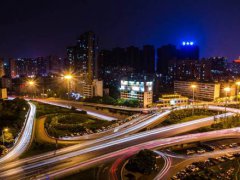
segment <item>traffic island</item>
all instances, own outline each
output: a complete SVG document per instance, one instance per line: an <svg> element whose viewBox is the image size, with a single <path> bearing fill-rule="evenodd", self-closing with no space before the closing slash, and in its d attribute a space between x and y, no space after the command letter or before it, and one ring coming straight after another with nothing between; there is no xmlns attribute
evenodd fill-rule
<svg viewBox="0 0 240 180"><path fill-rule="evenodd" d="M136 179L154 179L157 175L160 170L164 168L165 161L164 160L160 155L150 150L146 149L140 151L135 155L131 156L122 167L121 177L123 180Z"/></svg>
<svg viewBox="0 0 240 180"><path fill-rule="evenodd" d="M101 119L96 118L87 114L83 112L82 113L78 112L79 113L74 113L62 114L47 116L47 118L45 122L45 128L47 132L51 137L56 138L64 138L77 136L92 135L90 134L100 133L119 126L120 125L126 122L126 120L118 120L108 121Z"/></svg>

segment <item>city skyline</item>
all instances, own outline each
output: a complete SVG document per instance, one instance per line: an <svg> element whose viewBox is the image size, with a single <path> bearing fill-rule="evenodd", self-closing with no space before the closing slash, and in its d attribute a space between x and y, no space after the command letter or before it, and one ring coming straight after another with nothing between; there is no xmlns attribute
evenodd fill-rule
<svg viewBox="0 0 240 180"><path fill-rule="evenodd" d="M129 0L114 1L110 0L43 0L39 1L19 0L0 1L0 166L0 179L39 179L126 180L144 179L150 180L221 179L239 179L240 159L240 59L239 46L240 38L238 34L240 27L238 21L240 17L238 8L240 1L212 0L142 0L135 1Z"/></svg>
<svg viewBox="0 0 240 180"><path fill-rule="evenodd" d="M174 44L178 46L184 41L193 41L201 48L200 57L224 56L231 60L236 59L240 54L238 51L238 32L239 26L236 20L238 16L238 6L239 2L232 3L223 1L201 1L193 2L188 0L180 2L172 0L170 1L151 1L147 3L143 1L138 1L138 3L123 1L116 2L106 1L102 2L94 1L72 1L68 3L64 1L53 2L41 1L41 3L27 1L21 2L13 1L1 3L2 10L0 21L1 28L0 33L0 56L7 57L32 57L45 56L50 54L62 56L66 55L65 47L73 43L81 33L90 30L94 31L100 39L99 49L110 49L116 47L127 47L132 45L140 47L146 44L154 45L157 48L166 44ZM90 10L91 15L87 14ZM221 21L215 20L220 18ZM228 14L223 12L229 12Z"/></svg>

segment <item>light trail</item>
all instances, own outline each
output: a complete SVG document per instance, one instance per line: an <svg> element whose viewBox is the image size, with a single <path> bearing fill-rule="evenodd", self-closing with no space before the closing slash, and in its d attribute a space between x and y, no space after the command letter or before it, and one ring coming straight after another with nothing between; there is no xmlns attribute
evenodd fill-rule
<svg viewBox="0 0 240 180"><path fill-rule="evenodd" d="M197 141L201 138L190 135L183 137L186 139L160 139L165 141L160 144L152 140L155 139L160 138L184 132L202 127L210 124L214 121L214 117L209 117L197 120L180 124L177 124L166 127L160 128L145 132L140 133L119 139L113 139L111 138L115 138L126 135L128 133L132 133L137 130L135 126L128 128L124 131L117 132L114 134L107 137L101 138L94 142L89 142L84 145L80 144L58 150L54 156L52 152L17 161L7 164L0 168L2 172L0 175L1 177L5 177L5 175L9 175L20 174L30 170L34 171L40 168L43 170L45 165L58 162L79 156L83 156L87 153L94 153L99 152L108 155L113 155L110 157L116 157L116 155L122 155L117 153L121 151L122 153L121 149L128 147L125 152L126 153L132 150L131 146L135 145L135 147L142 148L152 148L156 146L167 146L175 142L177 144L186 141ZM171 112L166 110L166 112L153 114L140 124L142 126L146 126L155 121L165 117ZM86 164L98 163L98 156L94 158L80 163L81 165L75 167L82 167ZM229 137L235 135L231 130L225 134L215 134L212 138L219 137ZM106 150L110 150L112 148L119 148L120 150L112 153L106 153ZM234 114L232 113L225 114L214 116L217 118L228 116L232 116ZM61 172L57 173L61 174L68 171L69 167L65 167L65 170L61 169ZM84 149L79 149L86 145L93 145L92 147L88 147ZM108 156L100 160L110 160ZM106 139L108 140L112 139L111 141L103 144ZM211 136L207 136L201 137L204 138L208 138ZM236 131L235 133L240 133ZM22 167L15 167L20 166ZM69 168L72 169L72 167Z"/></svg>
<svg viewBox="0 0 240 180"><path fill-rule="evenodd" d="M156 153L161 156L164 160L164 167L162 169L154 179L154 180L158 180L162 179L171 167L171 165L172 163L170 158L163 153L158 151L153 151Z"/></svg>
<svg viewBox="0 0 240 180"><path fill-rule="evenodd" d="M33 168L37 168L37 169L45 165L60 161L88 153L93 152L98 152L106 151L103 149L108 149L118 145L123 148L125 147L121 144L130 143L129 145L130 145L138 139L146 138L147 137L153 134L154 135L160 134L163 132L169 133L170 129L174 132L175 132L177 128L182 128L182 124L179 125L175 125L176 127L167 128L167 129L162 128L162 130L158 129L154 133L149 131L149 132L140 133L132 136L116 140L111 141L106 143L87 148L81 150L77 150L66 154L55 156L54 157L43 160L36 162L31 163L30 165L24 166L24 170L21 168L14 168L8 171L8 170L3 173L8 176L13 173L16 174L16 173L20 173ZM199 141L201 138L209 138L209 137L208 133L213 137L218 136L223 137L221 136L228 135L230 131L225 132L226 131L221 131L221 135L218 130L217 132L206 133L205 132L204 137L202 137L202 134L198 135L199 136L193 135L188 135L177 137L164 139L157 141L151 141L145 144L148 146L136 145L136 147L143 148L150 148L160 146L173 144L173 142L178 143L186 141ZM236 132L236 130L240 131L237 128L233 133L231 129L231 131L235 136ZM183 123L188 126L189 123ZM0 169L4 169L8 166L4 166L6 167ZM33 157L34 159L37 157ZM158 142L160 143L155 143Z"/></svg>
<svg viewBox="0 0 240 180"><path fill-rule="evenodd" d="M90 159L80 163L77 163L77 165L67 168L66 168L49 173L48 174L49 177L54 177L56 178L61 176L71 171L75 171L81 168L96 165L103 162L109 161L110 159L114 159L125 154L131 153L135 153L142 149L156 149L162 147L166 147L178 144L193 142L204 140L211 138L212 139L217 138L221 138L238 137L240 133L240 128L231 128L233 129L220 130L211 132L203 133L199 133L190 135L186 135L169 138L158 140L152 141L134 146L110 153L103 153L103 155L95 158ZM40 179L44 179L44 175L40 175L38 178ZM0 173L0 177L2 177L2 173Z"/></svg>
<svg viewBox="0 0 240 180"><path fill-rule="evenodd" d="M101 119L109 121L116 120L117 120L116 118L104 115L99 113L93 112L88 110L83 110L86 111L87 113L88 114L94 116ZM56 103L48 101L46 101L38 99L33 99L36 101L46 104L57 106L70 109L71 107L72 106L62 104L60 103ZM78 108L75 110L79 111L82 111L83 109Z"/></svg>
<svg viewBox="0 0 240 180"><path fill-rule="evenodd" d="M34 124L34 122L36 111L36 106L30 102L28 102L28 103L30 107L29 111L26 117L26 120L24 124L24 128L22 129L21 134L17 139L16 141L17 141L13 148L7 154L1 158L0 159L0 163L5 163L5 162L13 160L20 156L27 148L29 145L31 141Z"/></svg>

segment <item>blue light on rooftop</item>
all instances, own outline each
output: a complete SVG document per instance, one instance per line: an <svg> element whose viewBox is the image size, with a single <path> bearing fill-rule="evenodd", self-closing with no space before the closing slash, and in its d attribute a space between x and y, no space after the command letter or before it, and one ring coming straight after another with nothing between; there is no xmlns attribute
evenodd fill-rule
<svg viewBox="0 0 240 180"><path fill-rule="evenodd" d="M193 46L194 44L194 42L192 41L186 41L188 42L184 41L182 43L183 46L187 46L185 45L189 46Z"/></svg>

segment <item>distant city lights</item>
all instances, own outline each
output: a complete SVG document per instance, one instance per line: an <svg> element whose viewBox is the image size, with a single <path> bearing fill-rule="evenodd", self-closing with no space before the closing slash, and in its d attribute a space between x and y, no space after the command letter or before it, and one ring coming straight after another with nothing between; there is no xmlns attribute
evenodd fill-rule
<svg viewBox="0 0 240 180"><path fill-rule="evenodd" d="M193 46L194 44L194 42L192 41L186 41L188 42L183 41L182 44L183 46L187 46L185 45L189 46Z"/></svg>

